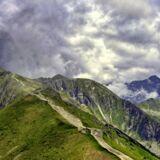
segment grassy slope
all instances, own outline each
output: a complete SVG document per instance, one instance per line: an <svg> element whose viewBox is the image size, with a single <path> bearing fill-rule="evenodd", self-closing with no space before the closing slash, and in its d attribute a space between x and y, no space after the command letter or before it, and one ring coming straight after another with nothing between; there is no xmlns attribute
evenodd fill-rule
<svg viewBox="0 0 160 160"><path fill-rule="evenodd" d="M160 159L156 157L147 150L142 146L138 143L137 143L130 138L126 135L124 135L121 131L121 134L118 134L119 132L119 129L117 134L117 132L115 128L110 127L106 126L104 130L105 130L104 138L107 143L114 148L118 150L127 155L135 160L156 160ZM78 116L76 117L82 117L82 122L86 124L86 126L90 127L101 128L102 126L102 124L99 124L98 126L98 120L96 120L94 116L92 116L87 113L83 112L78 109L71 110L71 107L69 106L65 106L65 109L76 115Z"/></svg>
<svg viewBox="0 0 160 160"><path fill-rule="evenodd" d="M136 142L132 139L126 135L125 135L120 131L116 129L111 126L106 126L104 130L105 134L104 133L104 138L107 142L110 145L114 148L128 155L128 154L135 160L154 160L152 159L158 160L159 158L154 156L154 155L144 148L143 146Z"/></svg>
<svg viewBox="0 0 160 160"><path fill-rule="evenodd" d="M0 155L4 157L0 159L13 160L18 155L17 159L22 160L46 160L68 160L79 160L83 159L92 160L116 160L117 158L101 148L89 135L84 135L78 132L77 129L70 125L60 116L56 113L44 102L42 102L35 97L27 96L24 100L20 99L15 102L9 106L0 111Z"/></svg>
<svg viewBox="0 0 160 160"><path fill-rule="evenodd" d="M147 150L141 145L123 133L117 129L112 127L113 126L106 125L104 128L104 125L95 118L95 116L83 111L80 109L68 103L66 103L60 100L57 95L55 95L50 91L49 91L42 93L46 96L49 96L53 98L56 106L57 105L63 106L64 109L80 118L83 123L85 126L93 128L98 128L103 130L105 134L104 133L104 138L109 145L118 150L124 153L135 160L156 160L160 159L156 157L151 153Z"/></svg>
<svg viewBox="0 0 160 160"><path fill-rule="evenodd" d="M20 99L15 102L11 105L7 107L0 111L0 156L4 156L0 159L10 160L20 154L19 160L24 159L22 160L29 159L48 160L53 159L57 160L63 159L74 160L83 159L92 160L96 159L101 160L101 159L112 160L117 159L117 158L101 148L93 138L88 135L84 135L78 132L76 128L67 123L64 119L51 109L51 107L46 103L41 101L34 97L29 96L24 99ZM107 143L109 143L112 147L121 151L128 155L136 160L142 160L146 157L150 158L147 160L156 160L157 158L153 156L148 152L142 148L139 144L133 143L123 134L118 134L115 129L108 127L110 128L106 128L106 134L104 137ZM97 128L103 128L103 126L94 116L82 111L76 107L62 101L59 95L55 93L46 92L42 93L53 98L56 105L63 106L63 108L80 118L85 126Z"/></svg>

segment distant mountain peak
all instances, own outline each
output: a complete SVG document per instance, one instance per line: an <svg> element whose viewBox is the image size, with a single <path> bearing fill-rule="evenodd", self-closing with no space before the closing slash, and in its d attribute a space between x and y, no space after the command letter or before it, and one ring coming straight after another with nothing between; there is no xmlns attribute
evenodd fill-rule
<svg viewBox="0 0 160 160"><path fill-rule="evenodd" d="M130 96L126 95L125 99L129 100L133 103L140 103L147 100L148 99L153 97L156 98L160 97L160 79L157 75L153 75L148 78L143 80L132 81L131 83L126 83L127 88L132 92L132 96Z"/></svg>
<svg viewBox="0 0 160 160"><path fill-rule="evenodd" d="M151 77L150 75L149 80L153 81L158 80L160 81L160 78L158 76L154 75L152 76Z"/></svg>

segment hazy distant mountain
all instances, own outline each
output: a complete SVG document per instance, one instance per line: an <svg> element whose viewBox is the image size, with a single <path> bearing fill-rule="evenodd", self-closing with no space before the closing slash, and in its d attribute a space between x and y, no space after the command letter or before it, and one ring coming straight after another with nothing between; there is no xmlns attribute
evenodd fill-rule
<svg viewBox="0 0 160 160"><path fill-rule="evenodd" d="M129 91L131 91L132 94L130 95L126 95L124 98L134 103L140 103L150 98L156 98L160 97L160 78L154 75L155 76L152 76L147 79L138 81L134 81L130 83L126 83L126 85Z"/></svg>
<svg viewBox="0 0 160 160"><path fill-rule="evenodd" d="M70 79L60 75L58 75L52 78L41 78L36 80L32 80L1 69L0 72L0 88L1 92L0 97L1 108L0 113L0 159L6 160L13 159L17 159L21 160L25 159L46 160L60 159L73 160L77 159L81 160L85 159L90 160L116 160L120 159L125 160L157 160L160 159L150 152L151 151L158 155L160 148L159 144L160 140L160 123L153 119L143 112L137 107L129 102L121 99L101 84L91 80L85 79Z"/></svg>

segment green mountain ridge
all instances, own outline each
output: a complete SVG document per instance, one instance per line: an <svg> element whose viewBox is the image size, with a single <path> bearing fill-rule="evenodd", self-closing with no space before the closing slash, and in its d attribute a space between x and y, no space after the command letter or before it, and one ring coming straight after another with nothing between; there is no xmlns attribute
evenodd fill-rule
<svg viewBox="0 0 160 160"><path fill-rule="evenodd" d="M160 159L146 149L140 144L107 122L100 112L101 108L93 108L89 107L89 99L84 98L84 92L79 93L79 100L64 91L64 81L71 82L68 78L57 76L53 78L56 83L57 88L51 87L55 84L53 82L51 86L47 84L49 79L40 79L36 81L10 73L6 75L0 76L0 89L9 92L4 92L10 95L10 91L12 91L12 95L17 95L12 98L8 99L7 103L2 103L3 107L0 111L0 159L7 160L23 160L27 159L38 160L53 160L79 160L83 159L92 160L119 160L117 159L127 160L131 159L138 160L156 160ZM90 85L91 82L95 85L95 91L97 86L104 89L101 85L96 82L88 80L83 80L85 84L81 84L82 79L72 81L77 81L79 88L87 87L88 91L93 89ZM106 92L106 96L114 98L119 98L111 93L112 92L105 88ZM103 96L103 92L97 91L99 97ZM4 102L5 96L1 94L1 102ZM13 81L15 86L8 85ZM3 85L5 80L7 85ZM95 100L92 105L95 106ZM73 84L69 84L73 87Z"/></svg>
<svg viewBox="0 0 160 160"><path fill-rule="evenodd" d="M133 138L135 139L147 148L156 154L159 155L160 146L159 141L160 143L160 123L158 122L152 117L141 110L136 106L128 101L122 100L116 95L104 86L101 84L91 80L87 79L82 79L78 78L78 79L60 78L58 78L62 76L55 77L46 79L44 78L39 80L44 84L44 87L48 87L59 92L64 101L68 101L71 103L75 104L79 103L79 107L83 108L87 108L87 111L95 116L104 123L108 123L114 126Z"/></svg>

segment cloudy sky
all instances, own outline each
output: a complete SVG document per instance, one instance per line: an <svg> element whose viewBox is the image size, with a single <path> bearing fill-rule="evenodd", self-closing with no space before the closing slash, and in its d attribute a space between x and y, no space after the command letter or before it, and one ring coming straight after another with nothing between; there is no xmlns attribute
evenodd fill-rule
<svg viewBox="0 0 160 160"><path fill-rule="evenodd" d="M71 77L82 77L94 79L103 82L109 82L113 81L114 83L130 81L137 79L142 79L154 74L160 75L160 0L74 0L0 0L0 66L25 76L30 77L51 77L56 74L62 74Z"/></svg>

